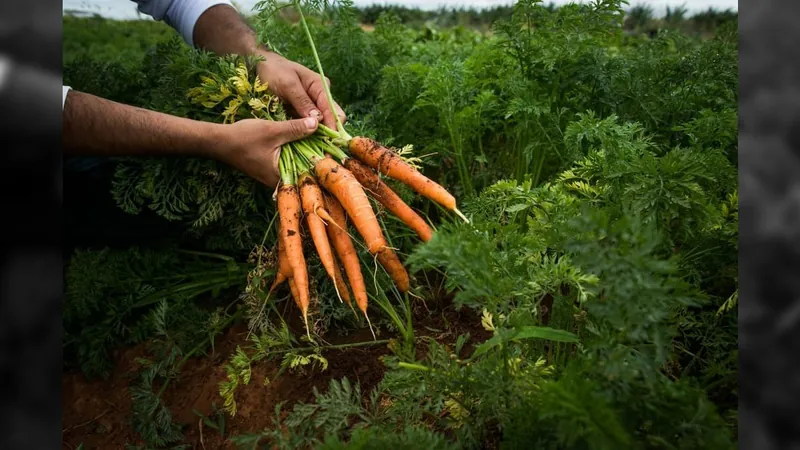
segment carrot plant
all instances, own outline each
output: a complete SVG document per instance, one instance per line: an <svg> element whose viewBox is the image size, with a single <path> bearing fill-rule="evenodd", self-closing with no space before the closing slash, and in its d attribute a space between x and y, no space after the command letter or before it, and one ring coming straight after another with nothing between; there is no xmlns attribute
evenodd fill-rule
<svg viewBox="0 0 800 450"><path fill-rule="evenodd" d="M389 345L392 351L382 383L368 393L349 381L335 380L310 401L276 411L276 427L230 439L246 448L446 448L515 447L572 448L731 448L737 427L736 302L738 291L737 46L734 23L702 41L671 26L649 37L624 33L624 1L604 0L555 8L534 0L522 0L487 33L429 26L413 28L389 13L376 20L374 32L360 28L351 2L263 2L254 23L262 43L332 79L325 98L339 100L350 121L284 148L281 166L283 185L298 189L299 199L279 213L272 192L216 161L119 160L112 191L118 206L133 214L148 208L165 219L187 225L187 243L248 263L237 276L248 279L241 300L249 328L248 340L227 361L219 389L228 413L236 413L238 389L251 382L253 364L271 359L284 370L325 370L325 334L370 326L376 339L351 345ZM176 38L149 49L138 65L72 64L64 74L75 88L86 86L146 107L201 120L229 122L255 116L263 120L284 120L283 105L256 80L253 59L214 56L190 50ZM439 295L452 292L453 307L472 310L473 335L422 338L430 330L420 326L416 295L435 308L450 308ZM69 348L88 348L114 331L89 327L97 337L70 335ZM308 320L302 333L290 328L286 310ZM291 229L303 238L288 251L284 239ZM298 262L306 265L307 281L297 279ZM128 84L106 80L101 67ZM456 207L471 223L452 219ZM83 286L91 286L91 270L85 270ZM76 314L71 330L89 316ZM435 181L431 188L419 188L424 179ZM166 374L183 355L164 365Z"/></svg>
<svg viewBox="0 0 800 450"><path fill-rule="evenodd" d="M72 257L65 272L66 288L63 317L65 330L64 348L65 362L79 366L88 377L108 377L112 362L108 354L115 346L145 342L157 328L151 315L162 301L168 301L175 307L183 308L183 314L166 318L169 328L187 331L181 344L190 346L197 342L206 342L205 330L201 327L194 331L189 331L209 318L212 313L196 305L196 300L209 296L219 296L221 292L242 288L248 265L235 262L231 257L214 254L199 254L174 249L132 248L124 250L107 248L100 250L79 250Z"/></svg>

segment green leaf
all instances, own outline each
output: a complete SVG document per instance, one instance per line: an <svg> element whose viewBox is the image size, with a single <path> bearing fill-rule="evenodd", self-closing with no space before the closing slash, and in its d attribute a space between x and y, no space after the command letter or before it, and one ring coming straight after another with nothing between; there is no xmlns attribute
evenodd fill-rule
<svg viewBox="0 0 800 450"><path fill-rule="evenodd" d="M513 205L505 209L509 213L516 213L524 210L528 208L530 205L522 203L514 205Z"/></svg>
<svg viewBox="0 0 800 450"><path fill-rule="evenodd" d="M568 331L546 327L529 326L525 326L518 329L517 333L510 340L517 341L524 339L543 339L558 342L575 343L579 342L578 336Z"/></svg>
<svg viewBox="0 0 800 450"><path fill-rule="evenodd" d="M487 352L491 349L500 344L502 340L501 336L496 335L494 336L477 347L473 353L471 359L477 358L479 356Z"/></svg>
<svg viewBox="0 0 800 450"><path fill-rule="evenodd" d="M575 343L579 341L578 336L568 331L546 327L530 326L524 326L517 329L509 336L507 340L516 342L526 339L541 339L559 342ZM501 334L497 334L476 348L471 358L475 358L485 353L503 342Z"/></svg>

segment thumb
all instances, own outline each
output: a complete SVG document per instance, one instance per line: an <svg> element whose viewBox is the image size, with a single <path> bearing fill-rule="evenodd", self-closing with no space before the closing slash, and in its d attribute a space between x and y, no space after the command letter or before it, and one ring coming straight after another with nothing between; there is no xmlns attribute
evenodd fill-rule
<svg viewBox="0 0 800 450"><path fill-rule="evenodd" d="M318 129L318 120L312 117L307 117L309 118L301 119L275 122L275 138L279 141L277 145L283 145L287 143L299 140L312 135Z"/></svg>

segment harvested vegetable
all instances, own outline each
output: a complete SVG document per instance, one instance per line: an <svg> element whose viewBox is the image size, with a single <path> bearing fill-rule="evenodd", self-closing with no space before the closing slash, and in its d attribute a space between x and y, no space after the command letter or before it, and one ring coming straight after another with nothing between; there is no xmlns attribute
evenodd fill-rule
<svg viewBox="0 0 800 450"><path fill-rule="evenodd" d="M388 186L380 178L375 172L358 160L350 158L345 161L344 165L356 178L373 196L380 203L416 233L423 242L429 241L432 237L433 233L429 225Z"/></svg>
<svg viewBox="0 0 800 450"><path fill-rule="evenodd" d="M277 204L280 224L278 270L272 290L288 279L293 297L302 314L309 339L310 333L308 322L309 288L308 268L303 251L302 226L306 226L322 265L333 284L338 297L352 308L350 290L357 306L369 323L367 287L361 270L359 256L348 232L348 222L352 224L364 241L366 249L385 270L399 291L404 294L411 292L411 278L395 250L390 247L372 204L373 199L404 223L424 242L430 241L434 233L428 223L397 195L379 176L384 175L406 184L416 193L433 201L466 220L457 208L456 198L443 187L426 177L396 153L369 137L351 137L337 116L335 130L320 124L314 135L284 145L280 151L280 167L281 181L277 193ZM277 98L259 98L245 104L252 106L272 104L271 108L259 107L252 114L264 120L287 120ZM321 79L326 79L299 2L294 1L316 61ZM328 83L322 82L331 110L336 110ZM254 86L259 86L258 95L268 87L256 78ZM339 266L339 260L343 266L346 280Z"/></svg>

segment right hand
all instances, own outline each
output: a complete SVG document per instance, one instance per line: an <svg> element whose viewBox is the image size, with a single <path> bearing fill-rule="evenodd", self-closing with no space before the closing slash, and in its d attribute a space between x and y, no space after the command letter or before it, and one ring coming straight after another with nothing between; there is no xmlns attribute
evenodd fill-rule
<svg viewBox="0 0 800 450"><path fill-rule="evenodd" d="M318 126L318 121L314 118L309 118L277 122L258 119L247 119L228 125L222 125L221 145L216 146L215 158L243 172L258 181L271 188L276 187L280 181L279 160L281 147L286 144L313 135Z"/></svg>
<svg viewBox="0 0 800 450"><path fill-rule="evenodd" d="M268 83L269 89L286 103L296 116L303 117L315 117L331 129L337 129L335 113L343 125L347 119L345 113L338 104L334 102L335 111L331 111L330 105L319 74L298 63L289 60L273 52L262 52L266 60L258 64L258 77ZM326 79L327 85L330 86L330 80Z"/></svg>

